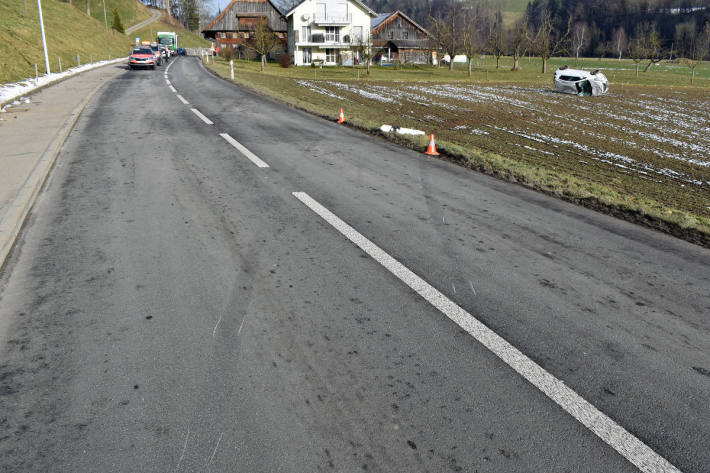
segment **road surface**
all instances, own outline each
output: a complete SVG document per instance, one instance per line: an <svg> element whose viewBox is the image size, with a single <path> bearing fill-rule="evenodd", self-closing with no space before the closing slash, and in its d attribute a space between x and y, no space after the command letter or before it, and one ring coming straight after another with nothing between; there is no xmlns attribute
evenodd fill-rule
<svg viewBox="0 0 710 473"><path fill-rule="evenodd" d="M193 58L179 58L165 71L126 71L96 95L75 127L0 280L0 471L200 471L291 472L330 471L599 472L664 471L707 472L710 461L710 251L387 143L267 100L211 76Z"/></svg>

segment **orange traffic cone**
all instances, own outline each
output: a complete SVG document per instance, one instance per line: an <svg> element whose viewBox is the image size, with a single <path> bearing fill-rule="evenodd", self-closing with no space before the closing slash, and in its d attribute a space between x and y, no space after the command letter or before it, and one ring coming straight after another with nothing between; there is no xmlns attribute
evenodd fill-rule
<svg viewBox="0 0 710 473"><path fill-rule="evenodd" d="M436 149L435 143L434 134L431 134L429 144L425 154L430 155L439 155L439 154Z"/></svg>
<svg viewBox="0 0 710 473"><path fill-rule="evenodd" d="M344 113L342 108L340 108L339 118L338 119L337 123L340 124L344 123L345 121Z"/></svg>

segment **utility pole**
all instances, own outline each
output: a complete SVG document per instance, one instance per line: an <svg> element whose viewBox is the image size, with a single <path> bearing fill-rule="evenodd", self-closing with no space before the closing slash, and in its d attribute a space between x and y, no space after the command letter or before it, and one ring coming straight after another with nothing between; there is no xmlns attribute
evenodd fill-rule
<svg viewBox="0 0 710 473"><path fill-rule="evenodd" d="M37 0L40 26L42 42L44 54L45 65L46 75L50 74L50 70L47 49L45 35L43 21L41 5L41 0Z"/></svg>
<svg viewBox="0 0 710 473"><path fill-rule="evenodd" d="M105 30L107 33L108 29L107 24L106 10L106 6L105 4L107 0L102 0L103 10L105 25Z"/></svg>

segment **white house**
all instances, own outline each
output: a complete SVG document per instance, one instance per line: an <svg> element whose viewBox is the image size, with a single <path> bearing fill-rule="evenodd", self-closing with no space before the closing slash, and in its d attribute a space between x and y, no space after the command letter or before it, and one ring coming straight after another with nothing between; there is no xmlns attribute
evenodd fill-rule
<svg viewBox="0 0 710 473"><path fill-rule="evenodd" d="M294 65L309 65L313 63L321 63L325 65L352 64L353 59L359 60L357 52L352 50L354 46L369 42L371 18L378 16L374 11L358 0L304 0L286 14L288 26L288 49Z"/></svg>

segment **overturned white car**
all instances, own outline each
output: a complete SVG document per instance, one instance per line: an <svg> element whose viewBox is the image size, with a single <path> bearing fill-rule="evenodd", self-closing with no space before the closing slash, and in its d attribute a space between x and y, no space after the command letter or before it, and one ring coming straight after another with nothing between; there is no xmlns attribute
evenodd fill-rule
<svg viewBox="0 0 710 473"><path fill-rule="evenodd" d="M607 92L609 87L608 79L598 70L591 72L571 69L566 66L563 66L555 71L554 80L555 87L558 92L573 94L581 96L596 96L601 95Z"/></svg>

